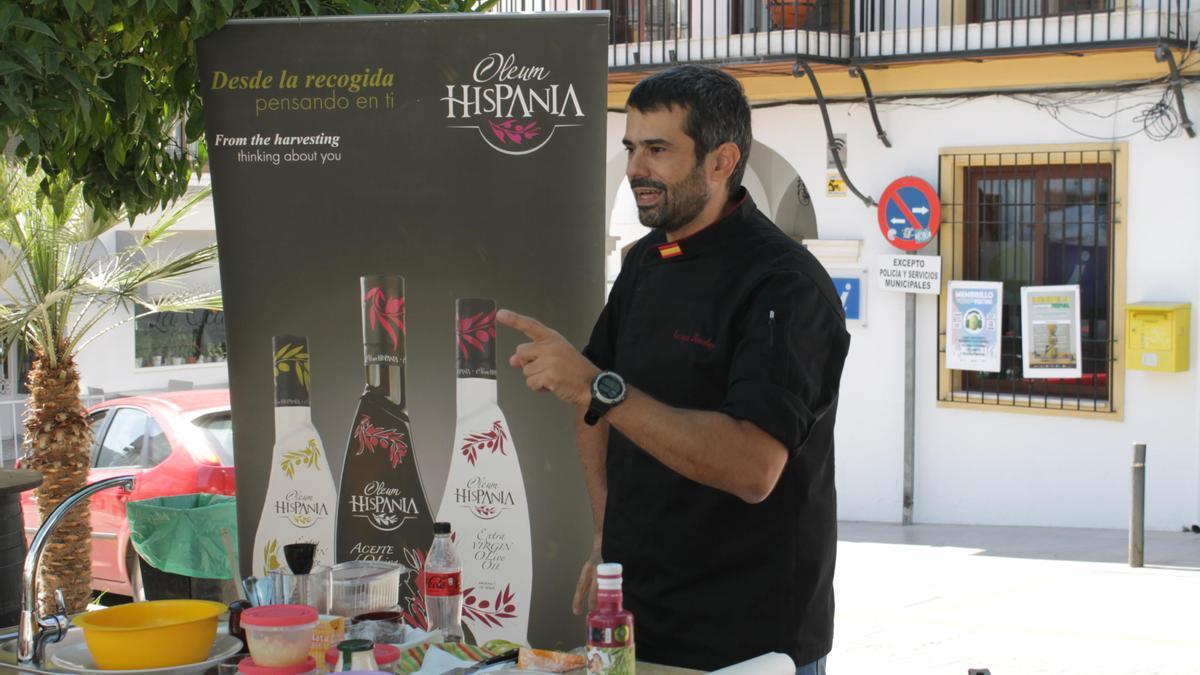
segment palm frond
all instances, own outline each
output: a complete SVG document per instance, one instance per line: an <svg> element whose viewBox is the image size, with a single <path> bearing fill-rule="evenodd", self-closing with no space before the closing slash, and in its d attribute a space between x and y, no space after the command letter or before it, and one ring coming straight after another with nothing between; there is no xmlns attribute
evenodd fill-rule
<svg viewBox="0 0 1200 675"><path fill-rule="evenodd" d="M80 186L44 176L39 171L27 176L21 168L0 159L0 287L6 307L0 311L0 344L9 345L20 338L43 349L52 366L63 346L72 352L95 338L88 335L112 317L112 311L124 305L134 317L156 312L220 307L219 293L175 291L147 300L150 286L182 286L182 277L217 261L216 246L208 246L195 251L162 253L150 249L169 236L169 229L211 192L206 188L169 208L133 247L110 255L97 240L120 221L120 216L100 216L84 203Z"/></svg>
<svg viewBox="0 0 1200 675"><path fill-rule="evenodd" d="M138 245L142 250L162 241L170 234L169 229L190 213L194 207L209 197L212 191L210 186L205 186L189 198L175 202L169 210L165 212L156 224L144 234Z"/></svg>

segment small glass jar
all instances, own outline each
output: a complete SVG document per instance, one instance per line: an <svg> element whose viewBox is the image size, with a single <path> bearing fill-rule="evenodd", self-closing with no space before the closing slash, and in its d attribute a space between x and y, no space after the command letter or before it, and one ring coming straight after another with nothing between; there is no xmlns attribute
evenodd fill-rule
<svg viewBox="0 0 1200 675"><path fill-rule="evenodd" d="M345 640L336 645L339 656L333 672L356 670L376 670L379 666L374 657L374 644L367 640Z"/></svg>

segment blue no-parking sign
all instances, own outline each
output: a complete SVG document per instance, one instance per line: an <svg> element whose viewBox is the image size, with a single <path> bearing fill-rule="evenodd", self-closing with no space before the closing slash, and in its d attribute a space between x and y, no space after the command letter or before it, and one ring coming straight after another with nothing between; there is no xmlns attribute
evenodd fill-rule
<svg viewBox="0 0 1200 675"><path fill-rule="evenodd" d="M910 176L894 180L884 191L878 207L878 218L881 231L889 243L905 251L915 251L930 243L937 233L940 223L940 204L937 194L931 185L922 179Z"/></svg>

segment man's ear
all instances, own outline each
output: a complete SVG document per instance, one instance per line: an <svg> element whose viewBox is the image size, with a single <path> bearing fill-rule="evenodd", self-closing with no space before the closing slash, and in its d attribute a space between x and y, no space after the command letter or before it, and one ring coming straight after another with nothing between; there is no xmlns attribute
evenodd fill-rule
<svg viewBox="0 0 1200 675"><path fill-rule="evenodd" d="M713 150L711 155L714 159L713 174L713 179L724 184L735 170L741 158L741 151L735 143L730 141L722 144Z"/></svg>

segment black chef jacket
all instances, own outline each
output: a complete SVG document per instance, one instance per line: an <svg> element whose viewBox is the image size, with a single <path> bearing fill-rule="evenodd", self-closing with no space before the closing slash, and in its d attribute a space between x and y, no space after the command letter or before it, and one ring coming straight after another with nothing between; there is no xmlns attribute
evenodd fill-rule
<svg viewBox="0 0 1200 675"><path fill-rule="evenodd" d="M742 190L736 207L718 222L672 245L659 230L644 237L630 250L584 353L600 368L614 370L632 385L665 404L682 408L717 411L751 422L781 442L790 456L773 492L758 505L680 476L612 428L607 449L607 494L602 551L604 561L623 563L625 602L634 615L638 659L711 671L773 650L789 654L799 666L822 657L831 650L834 602L832 588L836 543L833 431L839 381L849 342L842 306L827 273L809 252L774 226ZM723 449L736 456L737 446Z"/></svg>

